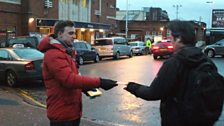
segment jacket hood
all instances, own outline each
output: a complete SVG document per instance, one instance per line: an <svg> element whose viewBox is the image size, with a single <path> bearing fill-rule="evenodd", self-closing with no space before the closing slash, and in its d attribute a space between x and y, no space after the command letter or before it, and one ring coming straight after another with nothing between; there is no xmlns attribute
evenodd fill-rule
<svg viewBox="0 0 224 126"><path fill-rule="evenodd" d="M45 52L50 49L55 48L59 49L63 51L65 51L65 48L63 46L58 40L54 39L52 35L48 35L50 36L47 36L41 40L38 46L38 48L41 52Z"/></svg>
<svg viewBox="0 0 224 126"><path fill-rule="evenodd" d="M203 54L201 49L196 47L192 47L188 46L190 47L184 47L180 49L175 52L174 57L176 54L176 58L177 57L182 61L188 65L193 66L198 64L206 60L207 60L206 56Z"/></svg>

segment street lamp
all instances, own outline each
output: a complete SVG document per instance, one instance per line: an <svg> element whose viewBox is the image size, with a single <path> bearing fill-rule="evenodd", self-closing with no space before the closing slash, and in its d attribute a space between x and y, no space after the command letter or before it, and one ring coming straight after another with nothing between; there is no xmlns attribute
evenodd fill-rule
<svg viewBox="0 0 224 126"><path fill-rule="evenodd" d="M33 17L30 17L28 21L29 23L33 23L34 19Z"/></svg>
<svg viewBox="0 0 224 126"><path fill-rule="evenodd" d="M163 35L164 27L160 27L160 29L162 37L163 39Z"/></svg>
<svg viewBox="0 0 224 126"><path fill-rule="evenodd" d="M173 5L174 8L176 8L176 18L178 21L179 8L183 6L181 5Z"/></svg>
<svg viewBox="0 0 224 126"><path fill-rule="evenodd" d="M128 34L128 0L126 0L126 21L125 34L127 40Z"/></svg>
<svg viewBox="0 0 224 126"><path fill-rule="evenodd" d="M212 5L210 7L211 11L210 9L211 13L210 11L210 17L211 19L207 19L209 20L208 24L209 22L208 27L209 28L211 28L212 27L212 9L213 1L206 1L206 3Z"/></svg>

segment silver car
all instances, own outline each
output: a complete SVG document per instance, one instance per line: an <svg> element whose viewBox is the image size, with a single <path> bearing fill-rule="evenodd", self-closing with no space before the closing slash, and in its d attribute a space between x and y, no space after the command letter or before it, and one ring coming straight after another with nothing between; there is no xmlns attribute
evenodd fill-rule
<svg viewBox="0 0 224 126"><path fill-rule="evenodd" d="M132 57L133 55L133 53L130 45L128 45L127 40L125 38L121 37L111 37L107 38L100 38L95 40L93 46L97 51L100 57L100 59L106 57L114 57L114 59L119 59L121 55L122 56L127 56Z"/></svg>
<svg viewBox="0 0 224 126"><path fill-rule="evenodd" d="M132 48L133 54L139 55L137 54L144 55L145 55L149 53L149 49L148 49L143 41L131 41L133 42L129 42L129 44Z"/></svg>
<svg viewBox="0 0 224 126"><path fill-rule="evenodd" d="M213 57L217 55L222 55L224 58L224 39L222 39L218 41L213 44L209 45L206 46L203 50L204 53L209 57Z"/></svg>

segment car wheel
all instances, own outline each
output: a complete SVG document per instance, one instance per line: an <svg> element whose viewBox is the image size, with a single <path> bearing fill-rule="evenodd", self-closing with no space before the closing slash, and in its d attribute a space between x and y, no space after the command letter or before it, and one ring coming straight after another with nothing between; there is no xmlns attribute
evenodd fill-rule
<svg viewBox="0 0 224 126"><path fill-rule="evenodd" d="M96 62L96 63L100 61L99 55L96 55L94 62Z"/></svg>
<svg viewBox="0 0 224 126"><path fill-rule="evenodd" d="M154 59L158 59L158 56L154 55L153 56Z"/></svg>
<svg viewBox="0 0 224 126"><path fill-rule="evenodd" d="M6 74L6 84L11 87L15 87L17 79L15 72L11 71L8 71Z"/></svg>
<svg viewBox="0 0 224 126"><path fill-rule="evenodd" d="M215 52L212 50L208 50L207 52L207 56L211 58L215 56Z"/></svg>
<svg viewBox="0 0 224 126"><path fill-rule="evenodd" d="M131 58L133 55L133 53L132 50L128 56Z"/></svg>
<svg viewBox="0 0 224 126"><path fill-rule="evenodd" d="M120 55L118 51L114 57L114 59L119 59L120 57Z"/></svg>
<svg viewBox="0 0 224 126"><path fill-rule="evenodd" d="M82 57L80 55L79 60L79 65L83 65L84 63L84 61Z"/></svg>

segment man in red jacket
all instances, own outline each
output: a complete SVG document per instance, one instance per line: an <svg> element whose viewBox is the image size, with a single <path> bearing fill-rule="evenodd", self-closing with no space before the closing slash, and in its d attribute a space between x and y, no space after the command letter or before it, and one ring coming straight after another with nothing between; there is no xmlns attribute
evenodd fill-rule
<svg viewBox="0 0 224 126"><path fill-rule="evenodd" d="M45 52L43 63L43 77L44 81L47 91L47 115L50 121L50 126L79 126L80 120L82 113L82 105L81 92L93 89L99 87L105 90L109 90L115 86L117 86L116 81L111 80L107 79L98 78L94 78L83 76L79 74L77 65L75 59L76 51L72 47L73 41L75 37L75 28L73 22L69 21L60 21L55 24L54 30L54 34L47 36L42 40L38 46L38 49L43 52Z"/></svg>

